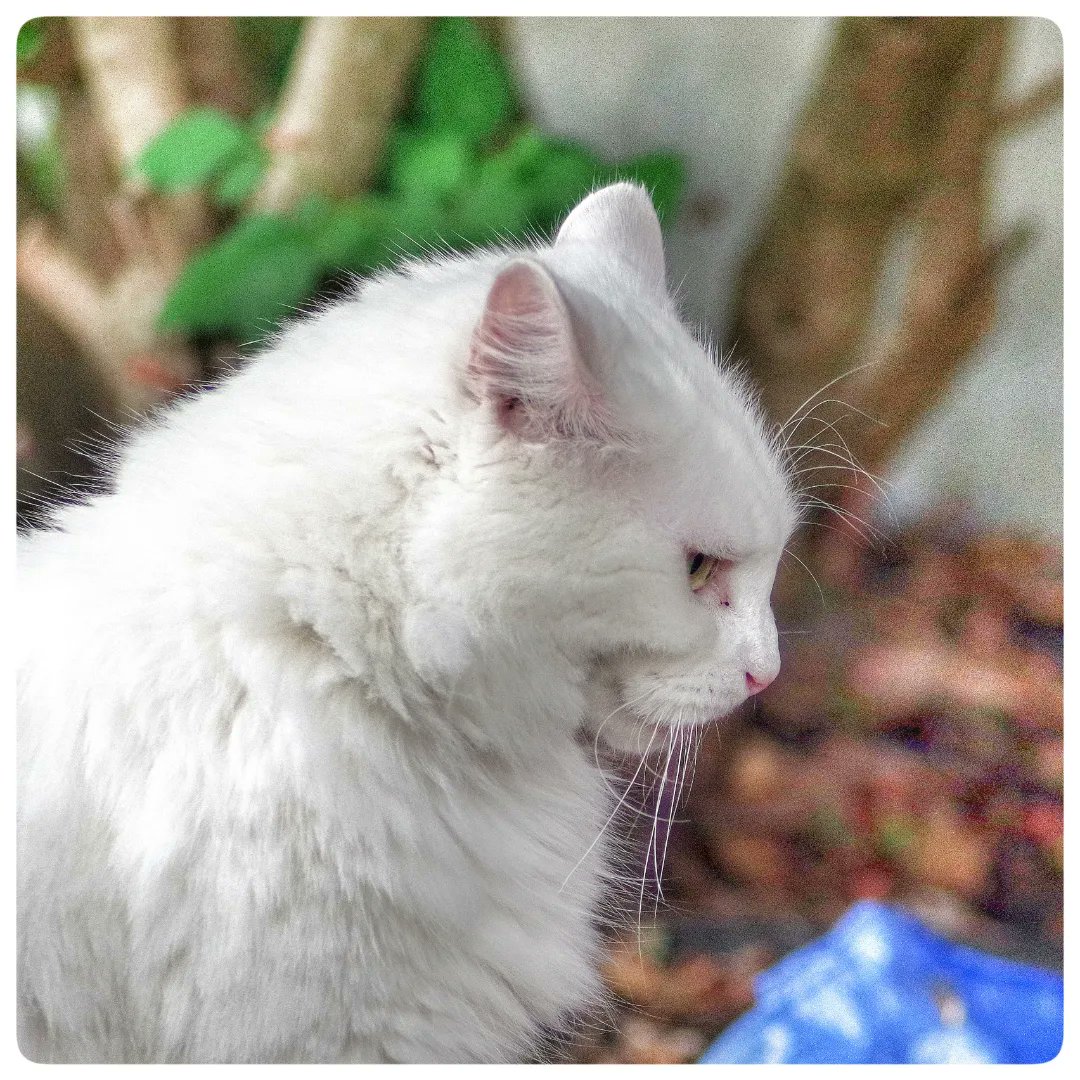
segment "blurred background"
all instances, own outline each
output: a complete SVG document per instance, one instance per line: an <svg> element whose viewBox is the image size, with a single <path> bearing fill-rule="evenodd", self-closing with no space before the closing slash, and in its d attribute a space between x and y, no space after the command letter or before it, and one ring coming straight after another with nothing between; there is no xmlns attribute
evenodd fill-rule
<svg viewBox="0 0 1080 1080"><path fill-rule="evenodd" d="M816 513L782 565L775 593L785 672L749 710L703 742L692 787L677 794L663 777L639 793L642 807L665 798L664 859L642 867L649 890L633 929L613 939L605 976L623 1005L564 1050L572 1061L688 1062L753 1003L753 979L783 955L819 935L859 898L899 903L951 939L1051 968L1062 965L1062 38L1053 22L1023 18L483 18L52 18L28 21L18 35L17 453L19 526L31 526L49 506L100 487L100 451L154 408L240 364L281 321L400 256L547 231L589 189L622 176L648 185L665 226L671 281L689 320L750 370L771 420L784 427Z"/></svg>

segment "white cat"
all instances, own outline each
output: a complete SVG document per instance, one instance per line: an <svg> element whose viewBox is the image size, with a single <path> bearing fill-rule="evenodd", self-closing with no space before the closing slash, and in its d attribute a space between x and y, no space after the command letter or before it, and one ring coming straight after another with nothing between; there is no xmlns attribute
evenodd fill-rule
<svg viewBox="0 0 1080 1080"><path fill-rule="evenodd" d="M675 729L720 718L776 675L779 659L768 593L797 510L785 474L744 388L684 330L666 290L660 228L645 191L622 183L594 193L573 211L552 245L419 263L362 285L356 295L288 328L266 353L212 391L182 402L143 427L119 456L113 493L58 514L54 526L21 546L19 633L19 1032L26 1056L53 1061L496 1061L522 1058L538 1036L598 995L596 920L612 855L603 831L615 800L578 735L583 724L616 748L655 752Z"/></svg>

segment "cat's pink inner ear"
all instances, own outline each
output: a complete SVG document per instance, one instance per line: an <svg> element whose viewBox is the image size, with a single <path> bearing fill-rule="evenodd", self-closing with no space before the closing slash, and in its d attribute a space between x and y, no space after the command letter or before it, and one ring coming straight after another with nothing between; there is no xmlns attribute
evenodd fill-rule
<svg viewBox="0 0 1080 1080"><path fill-rule="evenodd" d="M539 264L529 259L516 259L501 270L490 289L481 319L473 336L469 362L469 381L479 396L493 405L499 426L532 442L564 437L606 438L609 430L601 390L583 362L574 334L570 315L551 275Z"/></svg>

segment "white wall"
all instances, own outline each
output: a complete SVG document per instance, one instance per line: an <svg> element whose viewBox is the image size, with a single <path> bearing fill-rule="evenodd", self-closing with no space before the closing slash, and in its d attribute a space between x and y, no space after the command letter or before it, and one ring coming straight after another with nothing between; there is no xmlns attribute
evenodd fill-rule
<svg viewBox="0 0 1080 1080"><path fill-rule="evenodd" d="M830 40L832 20L792 18L520 18L512 21L511 49L530 113L547 131L580 140L612 160L661 148L681 152L688 164L688 195L716 192L726 207L714 225L700 225L685 215L668 240L672 281L683 283L688 314L722 330L735 279L786 154L790 132ZM1037 229L1032 247L1002 283L999 325L959 377L946 399L910 441L893 468L894 509L903 516L949 492L968 496L990 521L1012 520L1060 535L1062 515L1062 117L1059 109L1002 146L997 163L993 227L1028 221ZM1047 20L1021 19L1015 36L1006 91L1018 94L1062 64L1062 42L1057 26Z"/></svg>

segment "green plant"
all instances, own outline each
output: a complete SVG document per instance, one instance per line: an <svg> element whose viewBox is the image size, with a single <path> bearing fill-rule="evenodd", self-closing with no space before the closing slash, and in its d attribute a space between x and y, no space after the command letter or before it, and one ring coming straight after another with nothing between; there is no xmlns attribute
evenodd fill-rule
<svg viewBox="0 0 1080 1080"><path fill-rule="evenodd" d="M235 221L219 238L196 254L181 273L161 313L160 327L187 333L223 333L255 341L315 292L321 282L340 274L368 274L400 257L432 249L460 249L552 228L565 211L592 188L619 178L637 180L649 187L662 217L671 218L683 183L682 161L670 154L656 153L611 165L583 147L547 136L520 119L512 79L503 61L469 18L438 19L418 77L412 110L393 129L375 190L347 200L312 196L288 216L249 212L243 205L260 184L268 162L259 121L246 126L210 108L192 109L180 116L148 145L136 164L136 172L153 189L167 194L203 186L218 205L235 211Z"/></svg>
<svg viewBox="0 0 1080 1080"><path fill-rule="evenodd" d="M153 189L169 195L210 182L213 199L220 206L235 206L244 202L256 189L265 171L269 156L261 143L258 125L244 126L217 109L200 107L187 110L148 145L135 163L134 169Z"/></svg>
<svg viewBox="0 0 1080 1080"><path fill-rule="evenodd" d="M65 170L57 133L57 118L59 107L55 88L24 79L17 87L17 108L21 116L29 112L37 118L29 134L21 132L17 135L19 175L28 185L41 205L52 212L58 208L65 180ZM20 73L40 57L48 38L47 19L35 18L23 23L18 32L16 46L17 69Z"/></svg>
<svg viewBox="0 0 1080 1080"><path fill-rule="evenodd" d="M44 18L35 18L27 21L20 28L17 35L16 52L18 65L32 62L41 52L46 42L46 31Z"/></svg>

